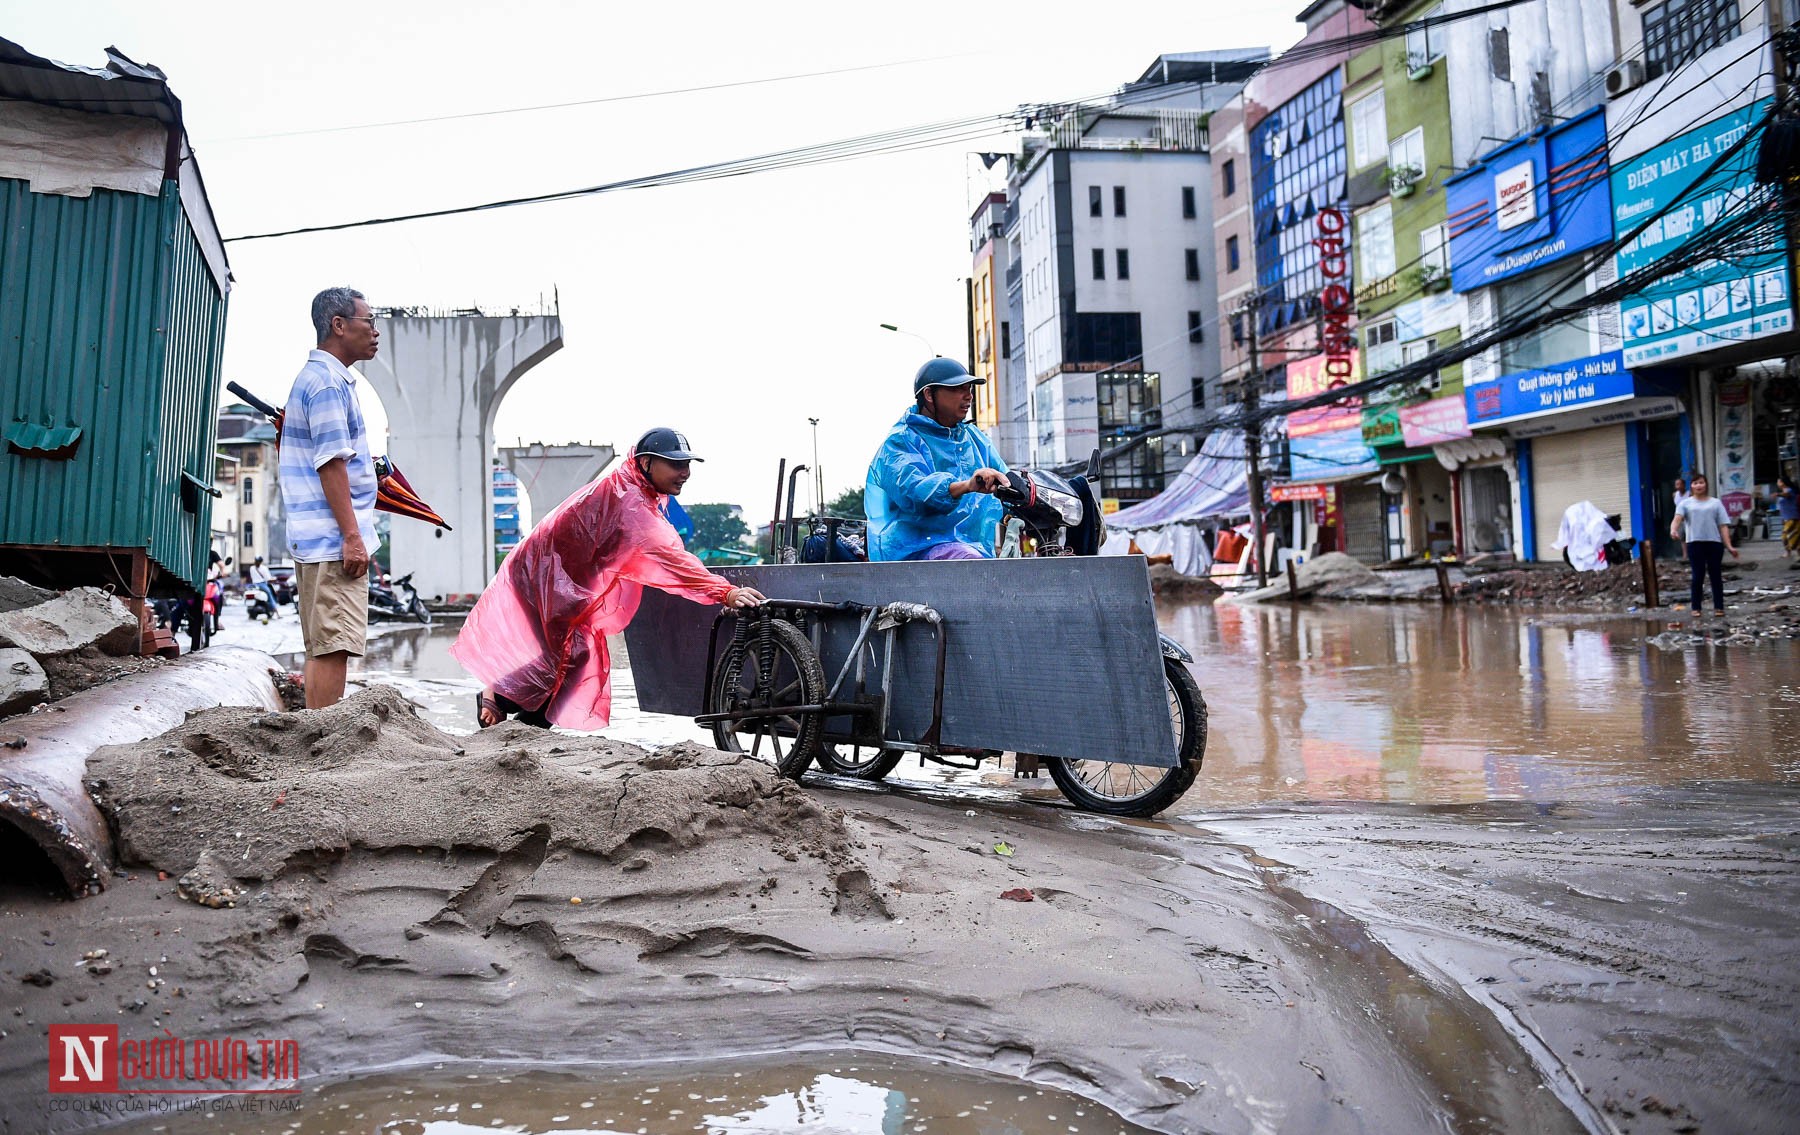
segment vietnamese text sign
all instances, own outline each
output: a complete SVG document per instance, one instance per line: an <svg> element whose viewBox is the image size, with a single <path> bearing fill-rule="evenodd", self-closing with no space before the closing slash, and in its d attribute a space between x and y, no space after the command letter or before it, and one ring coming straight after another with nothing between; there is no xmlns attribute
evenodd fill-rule
<svg viewBox="0 0 1800 1135"><path fill-rule="evenodd" d="M1340 380L1327 374L1328 355L1322 354L1289 363L1286 369L1286 388L1288 401L1299 400L1326 393L1332 389L1362 381L1361 352L1351 356L1348 377ZM1292 413L1288 420L1289 437L1307 436L1355 427L1361 433L1361 400L1352 398L1340 403Z"/></svg>
<svg viewBox="0 0 1800 1135"><path fill-rule="evenodd" d="M1270 488L1270 500L1275 503L1303 501L1317 501L1322 502L1326 499L1327 487L1323 485L1300 485L1276 484Z"/></svg>
<svg viewBox="0 0 1800 1135"><path fill-rule="evenodd" d="M1624 367L1620 352L1616 351L1575 360L1555 367L1530 370L1472 382L1465 379L1464 399L1468 425L1485 426L1629 398L1635 394L1631 372Z"/></svg>
<svg viewBox="0 0 1800 1135"><path fill-rule="evenodd" d="M1718 435L1717 458L1717 477L1712 489L1731 517L1736 518L1749 510L1753 500L1751 478L1753 446L1750 386L1745 381L1723 383L1719 390L1717 424Z"/></svg>
<svg viewBox="0 0 1800 1135"><path fill-rule="evenodd" d="M1424 447L1471 436L1464 399L1460 396L1436 398L1400 409L1399 416L1403 441L1407 447Z"/></svg>
<svg viewBox="0 0 1800 1135"><path fill-rule="evenodd" d="M1601 108L1595 108L1545 133L1520 137L1490 154L1481 162L1445 182L1452 285L1456 293L1470 292L1543 267L1567 256L1606 243L1613 235L1609 193L1606 124Z"/></svg>
<svg viewBox="0 0 1800 1135"><path fill-rule="evenodd" d="M1775 188L1756 185L1755 176L1760 138L1745 145L1700 182L1702 175L1767 115L1774 101L1766 98L1685 133L1616 168L1612 173L1614 229L1621 239L1650 221L1647 228L1619 251L1616 267L1621 278L1657 262L1723 219L1763 208L1778 216L1780 199ZM1693 268L1668 275L1621 302L1624 359L1627 366L1669 359L1788 331L1794 327L1785 226L1773 220L1761 248L1728 258L1711 259Z"/></svg>
<svg viewBox="0 0 1800 1135"><path fill-rule="evenodd" d="M1374 453L1363 443L1360 421L1348 428L1290 438L1290 475L1293 480L1343 479L1379 470L1379 466Z"/></svg>

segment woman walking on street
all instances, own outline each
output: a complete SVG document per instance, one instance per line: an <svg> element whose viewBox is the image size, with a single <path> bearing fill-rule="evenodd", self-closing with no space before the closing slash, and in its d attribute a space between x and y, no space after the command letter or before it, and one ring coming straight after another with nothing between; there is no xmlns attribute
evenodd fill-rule
<svg viewBox="0 0 1800 1135"><path fill-rule="evenodd" d="M1793 482L1785 478L1778 478L1776 484L1776 501L1779 517L1782 523L1782 540L1785 560L1800 555L1800 491Z"/></svg>
<svg viewBox="0 0 1800 1135"><path fill-rule="evenodd" d="M1721 502L1710 496L1708 479L1702 474L1696 474L1691 481L1691 495L1677 505L1675 518L1671 525L1670 536L1681 541L1685 522L1686 551L1691 573L1690 608L1697 616L1702 610L1702 575L1709 579L1716 614L1724 614L1722 563L1724 553L1728 551L1735 560L1739 554L1731 539L1729 516Z"/></svg>

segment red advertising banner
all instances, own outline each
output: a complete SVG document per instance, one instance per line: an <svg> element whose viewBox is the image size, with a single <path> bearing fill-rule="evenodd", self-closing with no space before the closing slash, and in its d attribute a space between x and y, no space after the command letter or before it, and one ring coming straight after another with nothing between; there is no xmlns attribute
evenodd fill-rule
<svg viewBox="0 0 1800 1135"><path fill-rule="evenodd" d="M1461 395L1431 399L1426 402L1402 408L1399 413L1403 443L1410 447L1423 447L1472 436L1467 419L1465 399Z"/></svg>
<svg viewBox="0 0 1800 1135"><path fill-rule="evenodd" d="M1320 354L1289 363L1286 369L1287 396L1290 401L1317 396L1333 389L1361 381L1361 354L1351 355L1347 376L1340 378L1333 377L1327 373L1328 354ZM1340 430L1361 428L1361 399L1349 398L1341 403L1292 413L1288 420L1289 437L1299 437Z"/></svg>
<svg viewBox="0 0 1800 1135"><path fill-rule="evenodd" d="M1327 487L1323 484L1311 485L1296 485L1276 484L1271 487L1269 495L1271 501L1277 503L1299 501L1326 501Z"/></svg>

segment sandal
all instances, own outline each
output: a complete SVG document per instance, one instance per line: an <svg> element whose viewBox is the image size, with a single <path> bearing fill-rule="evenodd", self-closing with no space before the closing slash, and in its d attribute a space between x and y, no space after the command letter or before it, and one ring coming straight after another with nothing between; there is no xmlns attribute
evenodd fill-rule
<svg viewBox="0 0 1800 1135"><path fill-rule="evenodd" d="M507 718L507 714L502 709L497 698L485 691L477 694L477 723L479 728L489 728L504 722ZM494 715L492 722L484 720L484 716L490 712Z"/></svg>

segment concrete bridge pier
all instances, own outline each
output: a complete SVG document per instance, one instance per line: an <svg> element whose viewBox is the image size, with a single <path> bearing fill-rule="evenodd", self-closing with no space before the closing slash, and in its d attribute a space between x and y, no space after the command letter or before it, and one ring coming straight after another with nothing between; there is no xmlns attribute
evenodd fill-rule
<svg viewBox="0 0 1800 1135"><path fill-rule="evenodd" d="M548 445L533 443L525 446L503 447L498 451L502 461L517 477L530 498L533 526L541 522L553 509L603 472L616 456L613 446L588 444Z"/></svg>
<svg viewBox="0 0 1800 1135"><path fill-rule="evenodd" d="M363 365L363 374L379 394L389 417L389 453L420 495L455 528L451 533L405 517L391 519L391 565L396 574L414 573L414 584L424 597L472 597L484 589L494 572L491 465L493 421L499 404L521 376L564 345L560 315L412 315L400 310L377 313L381 342L379 356Z"/></svg>

